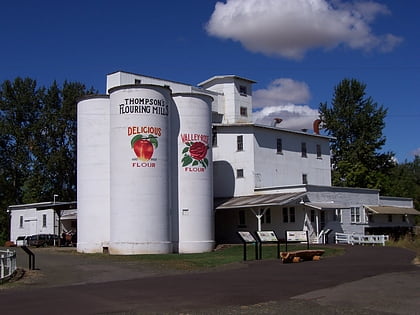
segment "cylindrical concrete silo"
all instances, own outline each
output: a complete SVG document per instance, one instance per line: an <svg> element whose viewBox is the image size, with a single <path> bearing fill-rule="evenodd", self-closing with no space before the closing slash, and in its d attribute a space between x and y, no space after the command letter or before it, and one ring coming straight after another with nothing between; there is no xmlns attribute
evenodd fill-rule
<svg viewBox="0 0 420 315"><path fill-rule="evenodd" d="M116 254L169 253L173 250L170 235L169 208L169 169L168 164L169 152L168 148L169 116L171 100L169 88L155 85L126 85L110 89L110 188L111 200L110 223L110 238L109 253Z"/></svg>
<svg viewBox="0 0 420 315"><path fill-rule="evenodd" d="M109 225L110 197L109 186L110 182L109 157L109 96L88 96L78 102L77 125L78 134L77 145L77 199L78 205L77 236L78 240L77 247L77 251L87 253L102 252L104 247L108 247L109 235Z"/></svg>
<svg viewBox="0 0 420 315"><path fill-rule="evenodd" d="M213 98L207 95L192 93L178 93L172 95L179 114L178 159L178 244L178 253L196 253L210 251L214 248L214 224L213 201L213 181L211 139L211 105Z"/></svg>

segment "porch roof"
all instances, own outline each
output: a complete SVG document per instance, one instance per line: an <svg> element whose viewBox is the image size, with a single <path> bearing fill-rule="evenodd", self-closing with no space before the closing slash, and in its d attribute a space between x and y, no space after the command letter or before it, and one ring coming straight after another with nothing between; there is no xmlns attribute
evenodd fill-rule
<svg viewBox="0 0 420 315"><path fill-rule="evenodd" d="M275 206L279 206L287 204L298 200L302 198L307 192L300 192L296 193L287 193L265 194L259 194L244 196L225 198L215 198L215 206L216 210L225 209L250 208L264 207Z"/></svg>
<svg viewBox="0 0 420 315"><path fill-rule="evenodd" d="M371 212L375 214L400 214L402 215L407 214L416 215L420 215L420 211L415 210L417 209L407 207L387 206L370 206L365 205L364 207Z"/></svg>
<svg viewBox="0 0 420 315"><path fill-rule="evenodd" d="M11 205L7 207L9 211L26 209L30 209L43 210L48 209L61 210L76 209L77 207L77 201L65 202L56 202L50 201L52 202L44 202L34 203L15 205Z"/></svg>
<svg viewBox="0 0 420 315"><path fill-rule="evenodd" d="M333 202L305 202L304 205L318 210L329 210L342 209L346 209L350 207L337 203Z"/></svg>

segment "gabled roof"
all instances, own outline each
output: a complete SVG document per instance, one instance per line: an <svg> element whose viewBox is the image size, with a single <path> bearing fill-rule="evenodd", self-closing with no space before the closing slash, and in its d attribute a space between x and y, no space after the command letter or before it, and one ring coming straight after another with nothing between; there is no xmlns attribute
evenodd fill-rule
<svg viewBox="0 0 420 315"><path fill-rule="evenodd" d="M417 209L407 207L387 206L373 206L369 205L369 206L365 205L364 207L369 211L375 214L399 214L403 215L407 214L416 215L420 215L420 211L415 210Z"/></svg>

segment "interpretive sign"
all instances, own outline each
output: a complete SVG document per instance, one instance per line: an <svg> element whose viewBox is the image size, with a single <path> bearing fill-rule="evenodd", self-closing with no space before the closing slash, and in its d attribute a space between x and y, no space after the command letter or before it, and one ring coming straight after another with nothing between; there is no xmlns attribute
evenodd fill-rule
<svg viewBox="0 0 420 315"><path fill-rule="evenodd" d="M307 249L309 249L309 242L308 231L287 231L285 232L286 246L286 251L287 253L288 243L298 243L296 242L306 243L307 245Z"/></svg>
<svg viewBox="0 0 420 315"><path fill-rule="evenodd" d="M286 231L286 238L288 242L306 242L308 237L306 231Z"/></svg>
<svg viewBox="0 0 420 315"><path fill-rule="evenodd" d="M256 231L257 236L260 242L259 243L259 259L262 259L262 244L265 243L276 243L277 245L277 258L280 258L280 242L275 232L273 231Z"/></svg>
<svg viewBox="0 0 420 315"><path fill-rule="evenodd" d="M258 242L252 234L248 231L239 231L237 232L242 241L244 246L243 249L243 260L246 261L247 259L247 245L252 244L256 245L255 246L255 259L258 260Z"/></svg>
<svg viewBox="0 0 420 315"><path fill-rule="evenodd" d="M243 242L248 243L256 243L257 241L251 233L247 231L238 231L238 235L241 237Z"/></svg>

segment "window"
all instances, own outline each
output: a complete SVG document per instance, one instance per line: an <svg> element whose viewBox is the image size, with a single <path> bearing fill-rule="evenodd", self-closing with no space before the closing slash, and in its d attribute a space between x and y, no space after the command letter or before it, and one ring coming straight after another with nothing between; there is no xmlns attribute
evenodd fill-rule
<svg viewBox="0 0 420 315"><path fill-rule="evenodd" d="M388 214L388 222L392 222L392 214Z"/></svg>
<svg viewBox="0 0 420 315"><path fill-rule="evenodd" d="M243 178L244 177L244 173L243 169L237 169L237 178Z"/></svg>
<svg viewBox="0 0 420 315"><path fill-rule="evenodd" d="M245 211L243 210L239 210L238 215L239 222L239 226L243 226L242 227L246 226L246 220Z"/></svg>
<svg viewBox="0 0 420 315"><path fill-rule="evenodd" d="M42 227L46 227L47 225L47 215L45 214L43 214L42 219Z"/></svg>
<svg viewBox="0 0 420 315"><path fill-rule="evenodd" d="M239 136L237 136L237 151L243 151L243 136L241 135Z"/></svg>
<svg viewBox="0 0 420 315"><path fill-rule="evenodd" d="M302 174L302 184L308 184L308 178L307 174Z"/></svg>
<svg viewBox="0 0 420 315"><path fill-rule="evenodd" d="M216 127L213 127L212 132L212 145L213 147L217 147L217 131Z"/></svg>
<svg viewBox="0 0 420 315"><path fill-rule="evenodd" d="M20 216L19 221L19 227L22 228L23 228L23 224L24 220L23 222L23 216Z"/></svg>
<svg viewBox="0 0 420 315"><path fill-rule="evenodd" d="M242 95L247 95L247 87L242 85L240 85L239 88L239 93Z"/></svg>
<svg viewBox="0 0 420 315"><path fill-rule="evenodd" d="M271 222L271 210L269 207L265 212L263 216L261 218L261 223L263 223L270 224Z"/></svg>
<svg viewBox="0 0 420 315"><path fill-rule="evenodd" d="M316 145L316 150L317 158L320 159L322 158L321 145L319 144Z"/></svg>
<svg viewBox="0 0 420 315"><path fill-rule="evenodd" d="M407 218L405 214L403 214L402 217L402 222L406 222L407 220Z"/></svg>
<svg viewBox="0 0 420 315"><path fill-rule="evenodd" d="M283 208L283 222L286 223L289 221L288 214L288 208Z"/></svg>
<svg viewBox="0 0 420 315"><path fill-rule="evenodd" d="M290 222L295 222L295 209L294 207L290 207L289 212L289 216Z"/></svg>
<svg viewBox="0 0 420 315"><path fill-rule="evenodd" d="M282 149L282 140L281 138L277 138L277 154L283 154Z"/></svg>
<svg viewBox="0 0 420 315"><path fill-rule="evenodd" d="M141 84L141 80L139 79L135 79L134 84L137 85Z"/></svg>
<svg viewBox="0 0 420 315"><path fill-rule="evenodd" d="M307 149L306 144L307 143L303 142L301 144L301 156L306 158L307 156Z"/></svg>
<svg viewBox="0 0 420 315"><path fill-rule="evenodd" d="M336 209L334 213L334 221L342 222L341 215L341 209Z"/></svg>
<svg viewBox="0 0 420 315"><path fill-rule="evenodd" d="M360 208L358 207L351 207L351 223L360 223L361 221L361 217Z"/></svg>
<svg viewBox="0 0 420 315"><path fill-rule="evenodd" d="M240 110L240 115L243 116L247 117L248 116L247 109L246 107L242 107L241 105Z"/></svg>
<svg viewBox="0 0 420 315"><path fill-rule="evenodd" d="M312 209L310 213L310 220L311 222L315 222L315 210Z"/></svg>

